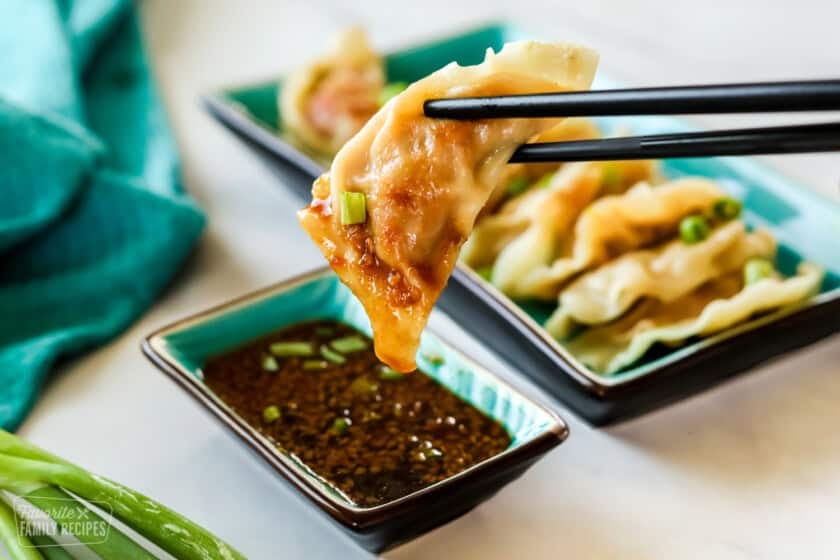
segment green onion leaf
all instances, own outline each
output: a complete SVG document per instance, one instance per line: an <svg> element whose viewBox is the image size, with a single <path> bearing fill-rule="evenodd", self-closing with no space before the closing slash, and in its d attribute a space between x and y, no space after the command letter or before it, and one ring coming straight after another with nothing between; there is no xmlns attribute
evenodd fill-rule
<svg viewBox="0 0 840 560"><path fill-rule="evenodd" d="M270 372L276 372L279 368L277 361L274 356L268 355L263 357L262 366L262 370Z"/></svg>
<svg viewBox="0 0 840 560"><path fill-rule="evenodd" d="M7 432L0 429L0 488L23 497L46 486L59 487L86 501L93 503L104 502L109 506L112 515L174 557L183 560L222 560L245 559L242 555L222 541L199 526L154 500L112 481L90 473ZM130 558L125 552L120 558Z"/></svg>
<svg viewBox="0 0 840 560"><path fill-rule="evenodd" d="M346 363L346 358L342 355L323 344L320 348L320 353L323 358L330 362L334 364L340 365Z"/></svg>
<svg viewBox="0 0 840 560"><path fill-rule="evenodd" d="M406 89L410 85L406 82L399 81L397 82L393 82L386 84L380 92L378 98L378 100L380 107L384 105L392 98L396 96Z"/></svg>
<svg viewBox="0 0 840 560"><path fill-rule="evenodd" d="M748 286L766 278L774 277L775 269L773 263L767 259L759 258L754 258L749 260L745 263L743 271L744 277L744 284Z"/></svg>
<svg viewBox="0 0 840 560"><path fill-rule="evenodd" d="M736 199L729 197L723 197L715 202L712 209L715 218L726 221L734 219L740 215L741 209L741 203Z"/></svg>
<svg viewBox="0 0 840 560"><path fill-rule="evenodd" d="M313 345L308 342L292 341L294 342L280 342L272 343L269 348L272 354L279 357L302 357L314 355Z"/></svg>
<svg viewBox="0 0 840 560"><path fill-rule="evenodd" d="M345 191L341 193L340 209L341 213L341 221L342 225L350 225L364 223L366 220L366 197L364 193L352 192Z"/></svg>
<svg viewBox="0 0 840 560"><path fill-rule="evenodd" d="M341 434L345 432L349 428L352 423L350 418L339 417L334 419L329 431L334 434Z"/></svg>
<svg viewBox="0 0 840 560"><path fill-rule="evenodd" d="M320 337L328 337L333 336L335 330L331 327L317 327L315 330L316 334Z"/></svg>
<svg viewBox="0 0 840 560"><path fill-rule="evenodd" d="M509 182L506 187L506 192L507 196L511 197L515 197L524 192L528 189L529 185L529 181L526 177L522 176L517 176L512 178Z"/></svg>
<svg viewBox="0 0 840 560"><path fill-rule="evenodd" d="M264 408L262 415L263 421L268 424L273 423L280 419L282 417L282 413L278 407L274 405L271 405Z"/></svg>
<svg viewBox="0 0 840 560"><path fill-rule="evenodd" d="M364 350L368 348L368 342L360 336L356 335L349 336L333 340L330 344L332 348L343 354L355 352Z"/></svg>
<svg viewBox="0 0 840 560"><path fill-rule="evenodd" d="M398 381L404 378L405 374L387 366L382 366L379 376L380 379L388 381Z"/></svg>
<svg viewBox="0 0 840 560"><path fill-rule="evenodd" d="M319 371L327 369L328 365L328 361L318 360L310 360L312 359L303 361L303 369L307 371Z"/></svg>
<svg viewBox="0 0 840 560"><path fill-rule="evenodd" d="M710 230L707 220L701 215L692 215L684 218L680 223L679 230L682 241L688 244L693 244L702 241L708 237Z"/></svg>

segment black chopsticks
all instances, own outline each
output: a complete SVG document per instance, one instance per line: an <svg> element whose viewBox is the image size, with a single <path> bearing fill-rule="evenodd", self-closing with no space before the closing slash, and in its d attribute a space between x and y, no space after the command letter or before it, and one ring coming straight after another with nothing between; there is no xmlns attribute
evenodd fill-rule
<svg viewBox="0 0 840 560"><path fill-rule="evenodd" d="M485 97L473 97L427 100L424 104L424 115L435 118L462 119L558 117L591 116L702 114L840 110L840 80L785 82L608 90Z"/></svg>
<svg viewBox="0 0 840 560"><path fill-rule="evenodd" d="M840 80L806 81L632 89L426 100L423 110L427 117L453 119L534 118L547 117L695 114L821 111L840 110ZM661 135L524 145L514 155L510 162L580 161L602 160L821 152L840 150L840 123Z"/></svg>
<svg viewBox="0 0 840 560"><path fill-rule="evenodd" d="M784 154L840 151L840 123L821 124L766 128L759 128L612 138L594 140L525 144L519 147L510 158L509 163L526 163L679 158L697 157Z"/></svg>

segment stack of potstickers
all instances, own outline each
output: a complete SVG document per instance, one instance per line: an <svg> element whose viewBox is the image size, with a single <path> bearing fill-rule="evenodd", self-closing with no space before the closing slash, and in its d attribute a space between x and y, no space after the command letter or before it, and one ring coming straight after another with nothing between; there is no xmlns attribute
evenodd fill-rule
<svg viewBox="0 0 840 560"><path fill-rule="evenodd" d="M514 299L556 301L557 307L544 326L584 365L602 374L613 374L635 363L657 342L676 347L695 337L721 332L758 314L800 303L819 291L823 269L810 263L801 263L794 277L784 278L774 266L777 247L773 235L765 229L750 230L740 219L740 204L714 182L703 178L684 178L664 182L654 161L579 162L560 166L511 166L464 248L460 257L501 291ZM537 139L543 141L597 138L597 128L587 120L571 119Z"/></svg>

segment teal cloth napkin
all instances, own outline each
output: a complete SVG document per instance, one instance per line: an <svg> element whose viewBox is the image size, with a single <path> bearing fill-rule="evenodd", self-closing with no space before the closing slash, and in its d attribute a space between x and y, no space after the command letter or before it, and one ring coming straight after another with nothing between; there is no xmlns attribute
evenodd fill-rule
<svg viewBox="0 0 840 560"><path fill-rule="evenodd" d="M134 9L129 0L0 0L0 427L14 430L33 406L46 375L56 362L100 345L128 326L153 300L189 254L204 225L203 215L185 195L179 182L177 153L145 59Z"/></svg>

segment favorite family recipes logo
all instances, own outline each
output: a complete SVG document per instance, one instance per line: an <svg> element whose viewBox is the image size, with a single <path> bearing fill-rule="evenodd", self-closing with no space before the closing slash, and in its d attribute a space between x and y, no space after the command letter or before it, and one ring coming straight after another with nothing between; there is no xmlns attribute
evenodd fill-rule
<svg viewBox="0 0 840 560"><path fill-rule="evenodd" d="M27 538L36 548L95 544L107 542L110 526L107 521L81 503L72 498L40 497L37 507L24 499L15 497L11 500L15 514L15 521L19 535ZM109 517L111 512L110 504L98 502L89 502Z"/></svg>

